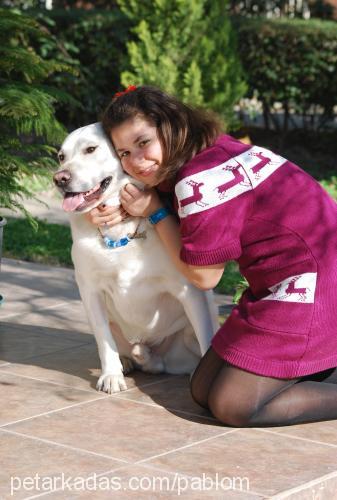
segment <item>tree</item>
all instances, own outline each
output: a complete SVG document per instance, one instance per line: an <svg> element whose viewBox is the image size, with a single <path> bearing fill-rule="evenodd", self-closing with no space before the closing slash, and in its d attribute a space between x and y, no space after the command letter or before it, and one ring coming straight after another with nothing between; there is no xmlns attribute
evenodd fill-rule
<svg viewBox="0 0 337 500"><path fill-rule="evenodd" d="M54 158L55 150L53 145L60 143L66 134L64 127L55 117L55 107L58 100L71 98L57 89L48 86L48 77L54 73L70 69L63 64L52 60L44 60L32 46L41 44L49 35L33 19L16 11L10 11L6 9L0 9L0 149L0 206L20 210L27 214L20 200L24 196L32 197L33 193L22 180L33 175L43 175L56 165Z"/></svg>
<svg viewBox="0 0 337 500"><path fill-rule="evenodd" d="M154 84L190 104L208 108L218 112L228 126L233 126L235 122L233 108L244 93L246 88L243 78L240 63L236 55L234 35L229 19L226 0L147 0L140 3L136 0L117 0L124 14L129 17L134 26L135 39L128 43L129 59L126 70L122 72L121 79L123 85L136 84Z"/></svg>

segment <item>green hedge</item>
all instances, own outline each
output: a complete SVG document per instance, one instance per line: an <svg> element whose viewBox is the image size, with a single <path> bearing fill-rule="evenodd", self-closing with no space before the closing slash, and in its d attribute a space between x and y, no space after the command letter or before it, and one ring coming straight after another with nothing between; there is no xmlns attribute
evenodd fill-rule
<svg viewBox="0 0 337 500"><path fill-rule="evenodd" d="M250 89L249 96L255 92L263 103L266 120L273 118L271 111L274 102L280 102L285 112L285 121L282 128L287 129L291 110L307 117L319 107L323 110L321 125L332 116L337 94L337 23L329 21L311 20L251 18L233 17L233 23L238 33L238 50ZM137 39L131 28L131 23L117 6L114 10L108 11L98 9L89 11L77 9L67 10L53 10L47 13L51 20L47 25L64 48L65 60L74 64L80 72L79 76L67 76L58 82L59 87L66 90L82 104L82 110L69 106L61 109L60 119L70 127L78 126L96 120L102 110L110 99L111 93L121 86L120 75L129 66L127 42Z"/></svg>
<svg viewBox="0 0 337 500"><path fill-rule="evenodd" d="M265 112L267 116L274 102L282 103L285 114L285 128L287 128L288 111L293 110L303 115L309 114L312 106L320 106L323 111L323 119L331 117L333 112L333 107L337 102L337 23L328 21L281 19L268 20L264 18L233 18L238 31L240 56L250 87L251 94L255 89L263 103Z"/></svg>
<svg viewBox="0 0 337 500"><path fill-rule="evenodd" d="M68 77L57 83L82 103L82 110L62 107L59 113L60 118L71 128L96 120L109 101L113 92L124 86L126 79L134 83L147 83L158 85L188 102L189 98L195 105L204 105L216 110L226 123L234 123L232 108L245 91L246 86L242 79L240 64L235 52L235 44L230 22L226 14L224 0L196 0L192 3L188 0L172 2L165 0L152 5L125 2L124 10L119 6L110 11L98 9L88 11L79 9L53 10L43 15L42 19L63 47L65 60L76 67L80 72L78 77ZM208 25L203 18L211 4L212 11L207 18ZM174 82L173 89L169 81Z"/></svg>

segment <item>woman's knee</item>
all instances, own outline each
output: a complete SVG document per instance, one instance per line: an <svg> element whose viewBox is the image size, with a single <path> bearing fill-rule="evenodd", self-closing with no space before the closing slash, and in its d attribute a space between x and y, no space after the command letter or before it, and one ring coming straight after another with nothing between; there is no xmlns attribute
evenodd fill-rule
<svg viewBox="0 0 337 500"><path fill-rule="evenodd" d="M208 406L213 415L223 424L235 427L246 427L250 426L252 420L257 410L249 401L236 401L231 397L227 398L224 394L219 395L212 391L211 391L208 398Z"/></svg>
<svg viewBox="0 0 337 500"><path fill-rule="evenodd" d="M196 373L195 371L191 378L190 383L190 392L193 399L197 404L205 408L208 408L208 398L209 388L208 386L204 384L200 384L200 379Z"/></svg>
<svg viewBox="0 0 337 500"><path fill-rule="evenodd" d="M208 408L208 396L212 383L221 369L224 363L222 359L215 353L211 347L200 361L191 378L190 383L190 390L192 397L196 403L205 408Z"/></svg>

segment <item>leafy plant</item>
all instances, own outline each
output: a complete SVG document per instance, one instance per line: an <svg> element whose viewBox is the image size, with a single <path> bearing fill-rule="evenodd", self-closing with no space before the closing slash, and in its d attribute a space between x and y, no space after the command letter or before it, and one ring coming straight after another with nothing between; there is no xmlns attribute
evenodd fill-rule
<svg viewBox="0 0 337 500"><path fill-rule="evenodd" d="M55 152L53 145L61 142L66 132L63 126L55 117L55 108L59 100L69 100L70 96L63 92L48 85L48 79L53 73L67 71L67 66L52 59L45 59L40 56L33 47L33 43L38 44L49 36L33 19L16 11L0 9L0 120L0 206L20 210L28 215L20 200L22 196L30 197L34 195L30 189L21 182L24 177L43 175L56 165L53 156Z"/></svg>
<svg viewBox="0 0 337 500"><path fill-rule="evenodd" d="M153 84L177 96L188 103L208 108L218 112L226 124L233 127L236 122L233 111L234 105L244 93L246 88L243 79L240 64L236 54L234 33L231 26L227 9L227 1L221 0L157 0L141 3L135 0L118 0L118 4L133 26L134 39L127 44L129 58L127 70L122 72L121 83L125 86L132 84Z"/></svg>
<svg viewBox="0 0 337 500"><path fill-rule="evenodd" d="M302 117L302 128L323 128L333 116L333 109L337 101L337 24L329 21L312 20L308 21L291 19L276 19L250 18L236 18L235 24L238 30L240 58L246 73L251 93L256 92L263 105L265 121L267 128L272 124L278 132L286 132L292 119L292 110ZM275 103L280 103L283 117L282 123L271 112ZM293 121L292 126L297 126Z"/></svg>

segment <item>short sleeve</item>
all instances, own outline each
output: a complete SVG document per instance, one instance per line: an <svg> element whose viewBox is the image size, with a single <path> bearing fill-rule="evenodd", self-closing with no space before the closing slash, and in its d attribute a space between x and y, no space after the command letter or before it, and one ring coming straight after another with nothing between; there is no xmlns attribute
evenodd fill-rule
<svg viewBox="0 0 337 500"><path fill-rule="evenodd" d="M179 179L175 187L175 191L180 221L180 228L182 240L181 259L188 264L204 266L221 263L239 258L242 253L241 242L241 233L245 222L251 211L253 199L251 182L245 171L242 164L222 150L221 156L218 147L214 147L197 157L193 164L189 164L186 175Z"/></svg>

